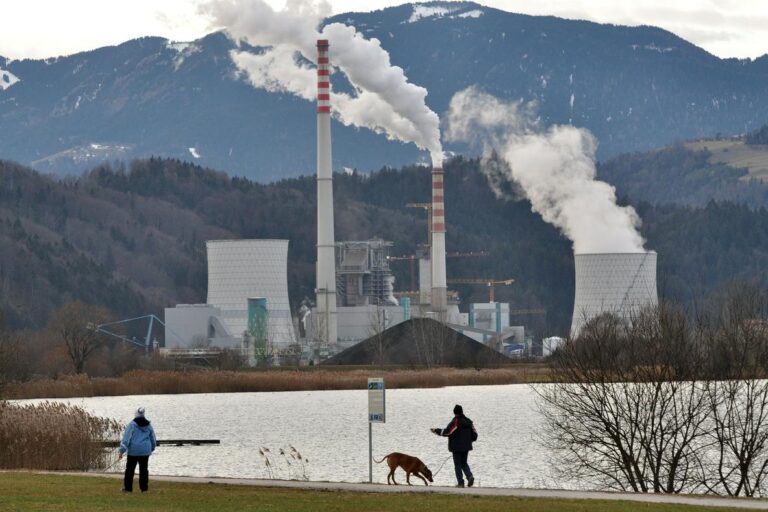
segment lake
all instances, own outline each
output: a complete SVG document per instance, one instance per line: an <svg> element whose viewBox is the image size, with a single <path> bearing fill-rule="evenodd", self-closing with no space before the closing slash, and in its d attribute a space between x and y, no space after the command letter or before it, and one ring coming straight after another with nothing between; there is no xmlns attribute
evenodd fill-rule
<svg viewBox="0 0 768 512"><path fill-rule="evenodd" d="M359 482L368 480L367 390L165 395L78 398L59 401L81 406L95 415L111 417L127 424L138 406L144 406L159 439L221 439L221 445L190 447L159 447L150 460L150 473L204 477L296 478L305 473L309 480ZM430 428L446 426L451 419L454 404L462 404L466 415L474 421L480 436L469 459L478 486L497 487L577 488L579 483L556 480L552 475L551 456L537 439L542 420L536 409L534 392L526 385L449 387L436 389L395 389L386 391L387 423L373 425L373 452L376 459L396 450L419 457L435 472L444 464L435 477L435 485L455 485L452 461L448 459L447 440L429 432ZM302 471L293 459L280 456L280 448L288 452L294 446L308 462ZM386 483L387 464L374 464L374 481ZM269 469L258 449L269 448L273 467ZM399 483L405 483L404 473L399 469L396 474Z"/></svg>

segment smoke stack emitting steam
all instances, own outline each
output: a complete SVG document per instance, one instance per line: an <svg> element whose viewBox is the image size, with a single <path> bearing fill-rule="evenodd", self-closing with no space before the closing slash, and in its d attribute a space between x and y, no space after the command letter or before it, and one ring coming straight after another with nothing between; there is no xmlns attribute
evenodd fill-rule
<svg viewBox="0 0 768 512"><path fill-rule="evenodd" d="M321 288L321 265L328 265L321 253L324 243L333 243L333 224L330 146L330 115L334 115L340 122L386 134L388 138L414 144L430 153L433 167L433 216L439 211L440 220L433 223L434 229L431 252L433 309L442 315L447 309L446 288L444 205L442 182L442 151L438 116L426 106L427 89L408 82L402 68L392 65L388 54L377 39L368 40L353 27L338 23L327 24L319 32L317 28L322 19L329 14L328 3L305 0L288 0L285 10L277 12L262 0L214 0L202 5L201 11L212 17L214 26L224 28L237 40L245 40L253 46L269 47L261 54L233 50L231 56L238 69L247 76L253 86L271 91L286 91L311 101L315 93L315 75L312 69L296 60L297 53L309 61L314 59L314 41L329 41L334 46L334 65L344 72L356 91L356 96L330 91L318 93L318 289ZM321 178L321 128L327 123L327 137L322 144L327 146L327 179ZM324 78L329 78L333 69L320 50L316 64L326 72ZM330 238L321 243L320 224L330 222ZM318 293L318 310L322 301L331 301L330 291L321 298ZM321 216L321 199L330 210ZM326 280L336 273L332 268L322 276ZM327 183L328 190L321 193L321 186ZM332 113L330 107L330 101L335 105ZM335 341L335 314L333 320Z"/></svg>
<svg viewBox="0 0 768 512"><path fill-rule="evenodd" d="M317 216L317 231L316 304L318 315L322 320L320 328L323 339L329 343L335 343L338 337L337 333L335 255L334 215L333 208L332 163L330 116L331 112L330 99L329 40L317 40Z"/></svg>
<svg viewBox="0 0 768 512"><path fill-rule="evenodd" d="M236 40L245 40L251 45L268 48L260 54L234 50L231 55L238 69L243 72L254 86L272 91L289 92L310 101L314 100L314 70L295 59L297 53L309 61L314 61L314 45L316 39L328 39L334 49L334 65L344 72L356 91L356 95L330 92L334 108L333 115L342 123L384 133L391 139L414 144L430 153L434 165L442 167L442 148L440 140L439 117L425 105L427 89L408 82L402 68L392 65L388 54L377 39L367 39L353 27L338 23L331 23L324 26L320 32L317 28L324 17L330 14L326 3L306 0L289 0L284 10L275 12L264 0L213 0L201 6L201 11L211 17L213 27L225 29Z"/></svg>

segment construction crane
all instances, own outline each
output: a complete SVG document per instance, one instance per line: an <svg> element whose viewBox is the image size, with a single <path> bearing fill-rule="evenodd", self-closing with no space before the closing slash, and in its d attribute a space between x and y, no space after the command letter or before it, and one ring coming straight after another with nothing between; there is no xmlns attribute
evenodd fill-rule
<svg viewBox="0 0 768 512"><path fill-rule="evenodd" d="M467 278L456 278L452 279L448 279L447 284L459 284L482 285L489 287L489 302L495 302L495 287L501 285L510 285L514 283L514 279L497 280L491 279Z"/></svg>
<svg viewBox="0 0 768 512"><path fill-rule="evenodd" d="M391 262L398 261L409 261L410 265L410 282L412 287L416 286L415 262L419 259L419 255L404 255L402 256L389 256L387 260ZM474 251L465 253L459 252L447 253L445 258L483 257L490 255L485 251Z"/></svg>
<svg viewBox="0 0 768 512"><path fill-rule="evenodd" d="M87 328L96 332L104 334L118 339L122 341L144 349L147 355L153 348L155 338L153 335L153 330L156 322L166 328L165 324L156 315L150 314L143 316L101 324L88 323ZM130 338L108 328L110 327L142 320L149 319L147 332L144 340L138 340L134 337ZM172 333L177 337L176 333Z"/></svg>

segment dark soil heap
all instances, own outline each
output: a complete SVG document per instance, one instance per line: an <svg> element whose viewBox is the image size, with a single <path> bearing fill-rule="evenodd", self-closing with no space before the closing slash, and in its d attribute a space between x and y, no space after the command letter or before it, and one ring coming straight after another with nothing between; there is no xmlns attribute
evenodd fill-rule
<svg viewBox="0 0 768 512"><path fill-rule="evenodd" d="M372 336L324 361L323 365L396 365L470 367L480 368L501 366L510 364L510 360L502 354L435 320L426 318L418 318L403 322Z"/></svg>

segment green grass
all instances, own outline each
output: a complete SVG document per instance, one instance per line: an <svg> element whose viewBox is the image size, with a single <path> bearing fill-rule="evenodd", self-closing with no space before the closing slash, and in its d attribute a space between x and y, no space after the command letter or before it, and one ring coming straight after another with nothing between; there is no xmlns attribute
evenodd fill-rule
<svg viewBox="0 0 768 512"><path fill-rule="evenodd" d="M410 494L385 494L342 492L323 492L215 484L187 484L150 481L150 492L145 495L135 492L131 496L120 493L121 482L117 479L60 475L21 473L0 473L0 512L21 511L218 511L311 511L456 512L491 512L609 512L644 511L652 512L695 511L698 507L587 500L566 500ZM707 508L713 512L735 509Z"/></svg>
<svg viewBox="0 0 768 512"><path fill-rule="evenodd" d="M709 163L722 163L734 167L746 169L750 173L741 179L757 179L768 182L768 147L757 145L746 145L743 141L706 139L687 143L686 145L689 149L696 150L706 149L711 152Z"/></svg>

